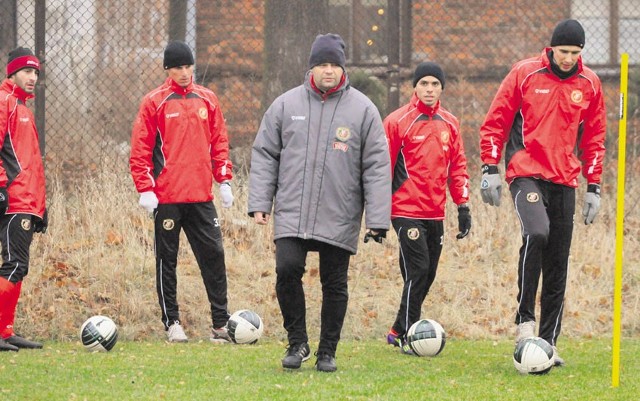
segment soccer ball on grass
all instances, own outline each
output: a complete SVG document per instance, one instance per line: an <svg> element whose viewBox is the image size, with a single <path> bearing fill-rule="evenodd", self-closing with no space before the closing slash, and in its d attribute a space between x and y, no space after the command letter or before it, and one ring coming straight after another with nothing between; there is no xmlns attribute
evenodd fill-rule
<svg viewBox="0 0 640 401"><path fill-rule="evenodd" d="M515 348L513 358L514 365L518 372L522 374L530 374L541 375L549 372L554 364L553 348L547 341L539 337L530 337L519 341Z"/></svg>
<svg viewBox="0 0 640 401"><path fill-rule="evenodd" d="M95 315L86 320L82 325L80 329L80 336L83 346L89 351L110 351L116 344L118 337L118 329L115 323L108 317L99 315Z"/></svg>
<svg viewBox="0 0 640 401"><path fill-rule="evenodd" d="M442 326L437 321L430 319L422 319L415 322L409 329L406 336L408 345L415 354L419 356L428 356L432 357L437 355L442 351L445 346L446 340L446 334Z"/></svg>
<svg viewBox="0 0 640 401"><path fill-rule="evenodd" d="M243 309L237 311L230 316L227 327L228 327L228 333L233 342L239 344L254 344L261 338L263 331L263 322L258 314L250 310Z"/></svg>

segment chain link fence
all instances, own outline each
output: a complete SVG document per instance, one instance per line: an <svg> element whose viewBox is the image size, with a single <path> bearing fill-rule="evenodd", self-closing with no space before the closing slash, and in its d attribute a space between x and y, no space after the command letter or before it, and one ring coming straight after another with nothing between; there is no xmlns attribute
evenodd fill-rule
<svg viewBox="0 0 640 401"><path fill-rule="evenodd" d="M633 156L637 154L640 125L638 116L640 19L640 3L636 0L537 0L534 5L524 0L467 1L463 0L381 0L265 1L235 0L231 1L159 0L141 2L130 0L0 0L0 49L3 55L16 46L30 46L42 60L43 69L34 105L48 172L78 179L100 168L127 169L131 126L143 95L166 79L162 67L163 49L169 39L182 39L191 46L196 57L196 81L212 89L220 99L227 122L236 165L247 166L242 150L250 147L264 110L278 94L301 83L307 66L310 45L317 33L337 32L347 41L347 68L353 85L363 91L377 104L383 117L407 101L411 93L410 77L417 62L434 59L444 67L448 79L442 102L460 119L469 160L477 161L477 132L500 81L516 60L538 54L549 42L552 30L560 18L576 18L582 22L588 35L583 58L600 75L605 86L609 116L609 149L614 150L617 136L619 61L621 52L630 52L631 78L629 145Z"/></svg>

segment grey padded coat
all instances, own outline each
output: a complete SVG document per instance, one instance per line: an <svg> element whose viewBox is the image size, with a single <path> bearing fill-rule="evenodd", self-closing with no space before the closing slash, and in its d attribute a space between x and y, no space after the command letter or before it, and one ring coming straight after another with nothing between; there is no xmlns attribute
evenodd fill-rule
<svg viewBox="0 0 640 401"><path fill-rule="evenodd" d="M388 230L390 223L391 197L391 175L389 154L386 137L379 112L369 98L349 85L348 75L340 88L324 98L310 86L311 73L307 72L305 83L284 93L274 101L264 115L252 149L249 189L248 211L250 216L255 212L273 213L275 238L294 237L322 241L356 253L363 213L364 211L366 228Z"/></svg>

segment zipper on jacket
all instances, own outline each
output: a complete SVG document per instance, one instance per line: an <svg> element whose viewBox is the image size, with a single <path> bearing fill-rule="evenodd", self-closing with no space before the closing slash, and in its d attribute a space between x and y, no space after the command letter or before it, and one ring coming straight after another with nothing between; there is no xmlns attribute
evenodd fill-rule
<svg viewBox="0 0 640 401"><path fill-rule="evenodd" d="M311 177L309 199L308 206L306 216L306 220L304 228L305 232L303 233L304 239L307 239L310 221L310 211L312 207L312 204L314 188L315 173L317 162L317 154L320 147L320 139L322 131L318 130L318 139L316 142L317 146L313 155L313 160L311 173ZM319 121L319 127L322 128L323 115L325 102L324 98L322 98L321 103L321 111Z"/></svg>

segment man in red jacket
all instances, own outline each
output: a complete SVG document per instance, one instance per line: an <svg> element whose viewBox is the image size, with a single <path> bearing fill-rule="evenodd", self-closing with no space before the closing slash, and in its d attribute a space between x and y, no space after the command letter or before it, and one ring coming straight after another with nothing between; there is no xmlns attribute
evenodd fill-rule
<svg viewBox="0 0 640 401"><path fill-rule="evenodd" d="M481 157L484 164L482 168L481 194L484 202L498 207L501 202L501 182L497 165L506 143L505 158L506 178L520 223L523 244L520 250L518 269L518 306L515 318L517 326L516 342L535 335L535 303L539 279L542 274L541 304L539 335L553 346L556 367L565 364L558 354L556 345L561 326L575 207L575 190L581 168L587 187L582 214L586 225L593 223L600 207L600 186L603 160L605 152L606 114L600 80L593 71L583 65L581 53L585 43L585 32L577 20L564 20L556 25L549 46L539 56L516 63L499 88L480 130Z"/></svg>
<svg viewBox="0 0 640 401"><path fill-rule="evenodd" d="M227 280L221 229L213 202L212 187L214 180L220 184L222 207L230 208L234 200L231 189L232 171L225 121L216 95L210 90L193 82L193 54L185 42L175 41L168 44L164 53L164 68L168 74L167 80L144 97L134 124L131 142L130 169L136 188L140 195L139 205L153 215L155 228L156 282L163 324L170 342L184 342L188 340L180 323L176 292L177 282L176 271L180 232L184 230L199 266L210 304L212 323L211 342L228 342L227 323L229 316L227 309Z"/></svg>
<svg viewBox="0 0 640 401"><path fill-rule="evenodd" d="M0 351L17 351L21 348L42 348L42 344L27 340L15 334L13 327L16 309L24 277L28 274L29 264L29 254L34 232L45 233L48 225L48 220L45 205L46 192L44 170L34 117L25 102L33 96L40 69L40 63L30 49L20 47L10 51L6 72L7 77L0 86L0 172L0 241L2 245L2 265L0 269Z"/></svg>
<svg viewBox="0 0 640 401"><path fill-rule="evenodd" d="M415 70L413 79L414 93L409 103L390 114L383 122L389 143L392 172L392 223L398 237L400 251L399 263L404 285L396 319L387 336L387 342L399 347L402 353L413 354L406 342L406 333L413 323L420 319L421 307L435 279L444 239L444 224L447 186L454 202L458 207L459 239L465 238L471 227L470 211L467 204L469 197L469 179L466 160L458 120L441 105L440 98L445 86L445 74L441 67L433 62L424 62L419 64Z"/></svg>

